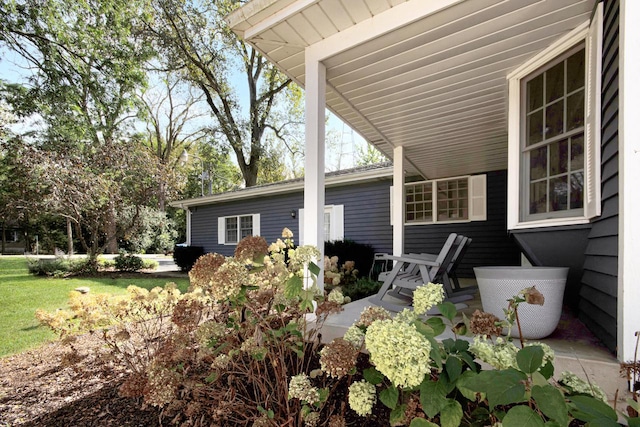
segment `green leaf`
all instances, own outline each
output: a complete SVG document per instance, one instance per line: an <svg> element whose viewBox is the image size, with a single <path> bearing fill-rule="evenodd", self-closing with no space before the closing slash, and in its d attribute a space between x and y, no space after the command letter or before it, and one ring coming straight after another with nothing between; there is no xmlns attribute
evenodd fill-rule
<svg viewBox="0 0 640 427"><path fill-rule="evenodd" d="M540 411L549 418L556 421L560 424L565 426L569 423L568 408L563 395L558 388L551 385L546 385L544 386L534 386L532 389L532 397L535 401Z"/></svg>
<svg viewBox="0 0 640 427"><path fill-rule="evenodd" d="M519 405L511 408L507 413L502 422L503 427L544 427L544 423L539 414L538 414L526 405Z"/></svg>
<svg viewBox="0 0 640 427"><path fill-rule="evenodd" d="M628 427L640 427L640 418L636 417L630 418L632 417L626 417L627 423L628 423Z"/></svg>
<svg viewBox="0 0 640 427"><path fill-rule="evenodd" d="M435 424L423 418L414 418L411 422L409 426L410 427L439 427Z"/></svg>
<svg viewBox="0 0 640 427"><path fill-rule="evenodd" d="M391 409L396 408L398 400L399 394L398 388L394 386L389 386L389 387L381 391L379 397L380 401L386 406Z"/></svg>
<svg viewBox="0 0 640 427"><path fill-rule="evenodd" d="M462 363L458 357L450 355L447 359L445 365L445 369L450 381L455 382L461 374L462 370Z"/></svg>
<svg viewBox="0 0 640 427"><path fill-rule="evenodd" d="M443 321L442 318L438 317L430 317L424 322L428 325L433 329L433 336L438 336L444 332L446 328L446 326Z"/></svg>
<svg viewBox="0 0 640 427"><path fill-rule="evenodd" d="M469 342L465 340L460 339L456 339L454 347L454 350L459 353L465 352L468 350L469 346Z"/></svg>
<svg viewBox="0 0 640 427"><path fill-rule="evenodd" d="M284 294L286 298L294 298L299 295L303 288L303 282L302 278L297 275L294 275L286 281L284 290Z"/></svg>
<svg viewBox="0 0 640 427"><path fill-rule="evenodd" d="M574 417L582 421L591 422L602 419L607 419L617 421L617 416L614 410L607 404L602 401L591 396L581 395L577 395L569 397L569 399L573 405L571 413Z"/></svg>
<svg viewBox="0 0 640 427"><path fill-rule="evenodd" d="M477 376L470 378L464 382L469 389L479 392L486 393L489 404L492 409L497 405L507 405L513 403L519 403L526 400L524 383L527 378L526 374L514 369L508 369L499 371L492 370L480 372Z"/></svg>
<svg viewBox="0 0 640 427"><path fill-rule="evenodd" d="M363 372L364 379L368 382L374 385L376 385L381 384L384 379L384 375L381 373L376 369L372 367L365 369Z"/></svg>
<svg viewBox="0 0 640 427"><path fill-rule="evenodd" d="M527 346L519 350L516 356L517 363L519 368L525 373L530 374L538 370L542 365L543 358L544 356L544 352L540 346L531 345L533 346Z"/></svg>
<svg viewBox="0 0 640 427"><path fill-rule="evenodd" d="M471 401L477 401L477 392L469 388L466 383L469 379L478 375L475 371L464 371L458 379L456 383L456 386L462 395L466 398ZM486 396L484 393L480 393L480 400L484 400Z"/></svg>
<svg viewBox="0 0 640 427"><path fill-rule="evenodd" d="M420 384L420 400L425 414L431 418L435 417L447 403L445 388L440 383L427 379Z"/></svg>
<svg viewBox="0 0 640 427"><path fill-rule="evenodd" d="M390 424L391 426L398 425L402 425L404 422L405 416L406 404L403 404L396 407L396 408L391 411L390 418Z"/></svg>
<svg viewBox="0 0 640 427"><path fill-rule="evenodd" d="M478 366L475 362L474 357L470 354L465 351L459 354L459 355L461 359L462 359L469 368L475 372L476 372L480 371Z"/></svg>
<svg viewBox="0 0 640 427"><path fill-rule="evenodd" d="M440 422L442 427L456 427L460 426L463 415L462 405L455 399L447 399L447 403L441 411Z"/></svg>
<svg viewBox="0 0 640 427"><path fill-rule="evenodd" d="M428 338L433 338L436 336L433 328L429 325L423 322L417 321L419 322L414 322L413 324L418 332L422 334L425 338L430 339Z"/></svg>
<svg viewBox="0 0 640 427"><path fill-rule="evenodd" d="M316 276L318 276L320 269L318 265L313 262L309 262L308 269L308 270Z"/></svg>
<svg viewBox="0 0 640 427"><path fill-rule="evenodd" d="M451 323L453 320L457 314L457 312L456 308L454 304L448 301L442 303L437 306L444 317L448 319Z"/></svg>
<svg viewBox="0 0 640 427"><path fill-rule="evenodd" d="M326 402L329 396L330 392L329 388L324 387L326 388L320 388L318 391L319 397L319 401L315 403L317 407L321 407L324 402Z"/></svg>

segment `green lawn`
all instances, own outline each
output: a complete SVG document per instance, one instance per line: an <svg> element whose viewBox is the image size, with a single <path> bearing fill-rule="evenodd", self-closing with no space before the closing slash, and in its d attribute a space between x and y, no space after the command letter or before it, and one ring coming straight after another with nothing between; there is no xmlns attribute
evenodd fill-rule
<svg viewBox="0 0 640 427"><path fill-rule="evenodd" d="M49 311L54 311L59 308L66 308L69 293L76 288L82 286L88 286L92 293L124 294L129 284L150 289L157 286L163 286L168 282L176 282L181 291L185 291L189 283L187 278L144 278L140 279L84 278L50 278L33 276L28 273L26 260L24 256L0 256L0 357L20 352L35 347L47 341L55 339L55 335L46 327L39 325L34 314L37 309L43 309Z"/></svg>

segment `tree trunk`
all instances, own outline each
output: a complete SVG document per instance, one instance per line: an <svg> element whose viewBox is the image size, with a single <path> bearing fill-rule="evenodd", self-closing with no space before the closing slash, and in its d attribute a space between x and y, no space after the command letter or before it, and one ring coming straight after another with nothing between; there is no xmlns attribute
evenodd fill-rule
<svg viewBox="0 0 640 427"><path fill-rule="evenodd" d="M68 217L67 219L67 228L68 244L68 248L67 253L69 256L73 255L74 250L73 245L73 233L71 221Z"/></svg>
<svg viewBox="0 0 640 427"><path fill-rule="evenodd" d="M117 234L116 217L115 210L113 206L113 202L110 202L108 209L108 215L106 233L107 242L106 243L106 253L113 254L118 253Z"/></svg>
<svg viewBox="0 0 640 427"><path fill-rule="evenodd" d="M0 254L4 254L5 253L6 245L6 229L4 221L2 224L2 245Z"/></svg>

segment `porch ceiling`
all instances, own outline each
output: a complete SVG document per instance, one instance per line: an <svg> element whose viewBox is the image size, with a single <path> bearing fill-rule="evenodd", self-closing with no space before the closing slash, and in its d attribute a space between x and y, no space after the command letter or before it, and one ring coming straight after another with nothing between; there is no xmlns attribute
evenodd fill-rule
<svg viewBox="0 0 640 427"><path fill-rule="evenodd" d="M305 47L329 53L323 60L327 73L327 107L349 124L367 140L392 159L395 146L404 146L406 159L414 170L427 178L462 175L507 168L507 92L506 75L524 61L588 19L596 0L254 0L227 17L231 27L303 87L305 83Z"/></svg>

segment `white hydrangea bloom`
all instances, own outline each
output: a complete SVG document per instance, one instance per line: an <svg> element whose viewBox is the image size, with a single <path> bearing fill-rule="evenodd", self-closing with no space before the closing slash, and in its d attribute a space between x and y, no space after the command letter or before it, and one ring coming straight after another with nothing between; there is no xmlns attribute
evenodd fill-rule
<svg viewBox="0 0 640 427"><path fill-rule="evenodd" d="M372 323L367 330L365 337L366 346L370 354L370 359L377 369L388 378L394 385L406 388L419 385L423 380L426 374L430 372L429 357L431 349L430 342L421 334L417 331L414 325L395 320L379 320Z"/></svg>
<svg viewBox="0 0 640 427"><path fill-rule="evenodd" d="M469 350L480 360L491 365L496 369L501 370L499 369L517 368L516 356L518 349L512 342L504 341L501 337L497 338L495 344L490 341L485 335L474 337L474 342L470 345Z"/></svg>
<svg viewBox="0 0 640 427"><path fill-rule="evenodd" d="M361 380L350 385L349 387L349 392L348 401L350 406L358 415L363 416L371 414L376 398L376 393L375 386L365 380Z"/></svg>
<svg viewBox="0 0 640 427"><path fill-rule="evenodd" d="M337 288L335 289L334 289L328 294L327 299L329 301L334 302L341 305L344 304L344 296L341 290Z"/></svg>
<svg viewBox="0 0 640 427"><path fill-rule="evenodd" d="M311 405L319 401L319 394L318 389L312 386L309 377L303 373L291 377L289 388L289 399L296 398L305 402Z"/></svg>
<svg viewBox="0 0 640 427"><path fill-rule="evenodd" d="M417 320L418 320L419 317L417 313L413 310L405 308L401 312L397 313L394 319L399 322L410 324Z"/></svg>
<svg viewBox="0 0 640 427"><path fill-rule="evenodd" d="M568 371L564 371L561 375L559 382L564 385L570 388L574 393L581 394L587 394L592 396L603 401L603 402L607 402L607 396L601 388L595 384L586 382L573 373Z"/></svg>
<svg viewBox="0 0 640 427"><path fill-rule="evenodd" d="M348 342L352 344L355 348L360 349L364 343L365 337L365 332L355 324L348 328L344 335L343 339Z"/></svg>
<svg viewBox="0 0 640 427"><path fill-rule="evenodd" d="M425 314L434 306L443 302L445 296L443 287L442 285L429 282L428 284L418 287L413 294L413 301L414 311L419 315Z"/></svg>

